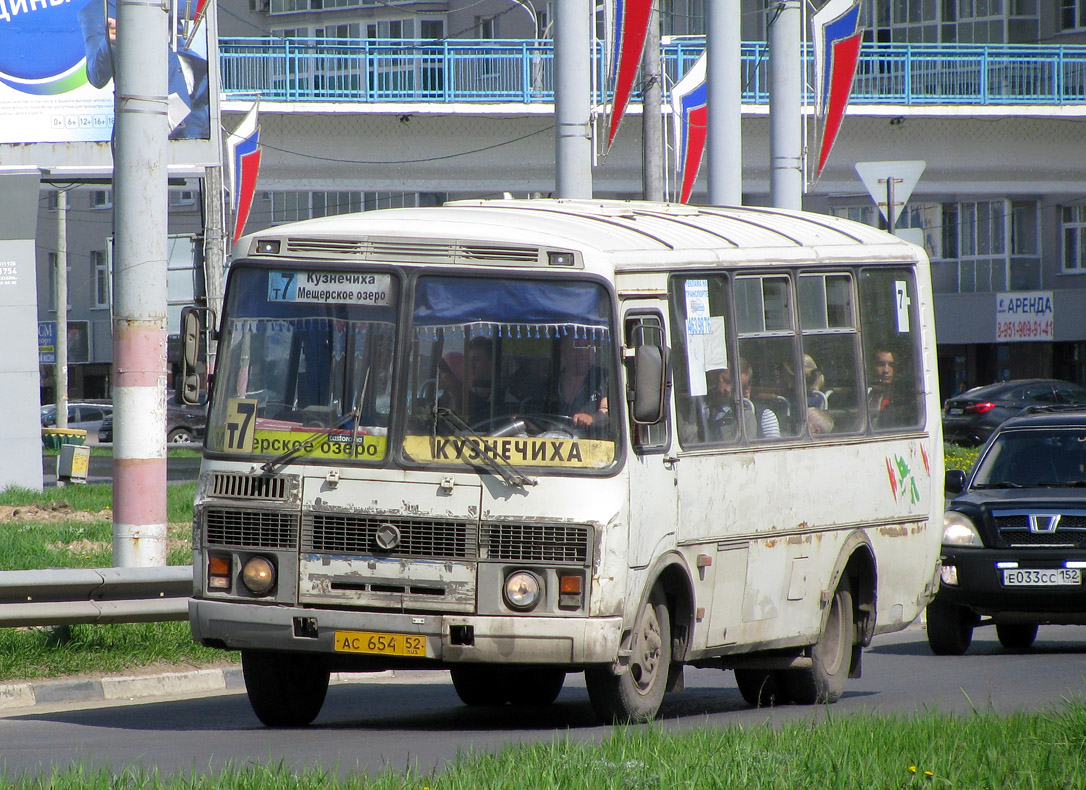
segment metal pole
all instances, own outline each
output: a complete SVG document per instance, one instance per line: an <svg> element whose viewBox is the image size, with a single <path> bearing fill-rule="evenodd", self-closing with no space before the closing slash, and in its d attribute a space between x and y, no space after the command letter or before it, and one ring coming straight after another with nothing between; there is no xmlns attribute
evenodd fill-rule
<svg viewBox="0 0 1086 790"><path fill-rule="evenodd" d="M742 91L741 68L740 0L713 0L706 5L707 21L707 99L708 198L711 205L742 205Z"/></svg>
<svg viewBox="0 0 1086 790"><path fill-rule="evenodd" d="M68 320L68 281L67 274L68 262L66 216L67 212L66 190L60 189L57 194L57 266L55 274L55 288L57 301L55 351L55 393L54 402L56 406L55 428L66 429L68 425L67 405L68 401L68 353L67 342Z"/></svg>
<svg viewBox="0 0 1086 790"><path fill-rule="evenodd" d="M889 176L886 180L887 204L887 229L890 234L895 235L895 230L896 220L894 206L894 185L895 179Z"/></svg>
<svg viewBox="0 0 1086 790"><path fill-rule="evenodd" d="M139 0L118 0L115 82L114 223L115 249L113 340L114 366L114 461L113 560L115 566L149 566L166 564L166 461L165 440L167 220L167 15L163 6Z"/></svg>
<svg viewBox="0 0 1086 790"><path fill-rule="evenodd" d="M769 29L770 123L770 174L771 202L776 208L802 209L803 175L802 169L801 40L801 13L799 0L779 0Z"/></svg>
<svg viewBox="0 0 1086 790"><path fill-rule="evenodd" d="M588 0L555 0L555 110L556 132L556 195L561 198L592 198L592 154L590 77L591 73L590 40L591 5Z"/></svg>
<svg viewBox="0 0 1086 790"><path fill-rule="evenodd" d="M664 161L664 138L662 104L662 80L659 15L658 4L654 1L650 16L642 61L643 155L643 195L646 200L661 201L665 200L665 188L663 175Z"/></svg>

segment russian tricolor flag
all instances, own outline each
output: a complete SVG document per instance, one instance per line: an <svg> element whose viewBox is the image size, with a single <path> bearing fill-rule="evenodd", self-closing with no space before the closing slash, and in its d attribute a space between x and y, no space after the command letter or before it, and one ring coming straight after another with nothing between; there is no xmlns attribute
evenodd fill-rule
<svg viewBox="0 0 1086 790"><path fill-rule="evenodd" d="M821 137L817 170L817 175L821 174L837 135L849 100L857 64L862 35L858 28L860 7L857 0L829 0L823 8L812 17L814 44L816 91L816 114L821 126Z"/></svg>
<svg viewBox="0 0 1086 790"><path fill-rule="evenodd" d="M671 94L676 160L676 171L678 175L678 201L683 204L688 202L701 165L706 143L707 129L706 55L704 51L693 66L673 88Z"/></svg>
<svg viewBox="0 0 1086 790"><path fill-rule="evenodd" d="M241 236L248 217L255 194L255 186L260 163L258 111L259 101L257 101L236 130L227 137L227 165L229 172L229 184L235 220L233 240L235 244Z"/></svg>
<svg viewBox="0 0 1086 790"><path fill-rule="evenodd" d="M609 124L607 148L612 144L630 99L634 82L641 60L654 0L615 0L614 13L614 28L611 57L611 72L609 82L612 94L612 106Z"/></svg>

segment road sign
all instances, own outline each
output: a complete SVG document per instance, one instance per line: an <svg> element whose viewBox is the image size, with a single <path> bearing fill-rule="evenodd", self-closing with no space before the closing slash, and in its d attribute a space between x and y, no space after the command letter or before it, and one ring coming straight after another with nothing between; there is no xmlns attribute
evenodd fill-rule
<svg viewBox="0 0 1086 790"><path fill-rule="evenodd" d="M887 222L891 232L926 166L926 162L922 160L900 161L858 162L855 166L856 171L876 203Z"/></svg>

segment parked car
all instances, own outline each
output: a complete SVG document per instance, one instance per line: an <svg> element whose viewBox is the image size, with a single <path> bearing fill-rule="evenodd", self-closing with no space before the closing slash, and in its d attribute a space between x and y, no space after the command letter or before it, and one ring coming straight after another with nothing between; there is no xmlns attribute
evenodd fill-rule
<svg viewBox="0 0 1086 790"><path fill-rule="evenodd" d="M954 495L943 520L941 587L927 609L927 637L932 651L939 655L961 655L968 649L975 627L994 624L1000 644L1010 649L1027 649L1035 640L1039 624L1086 624L1086 586L1082 583L1086 561L1086 406L1031 407L1027 413L1006 420L982 449L971 472L948 470L944 484L948 496Z"/></svg>
<svg viewBox="0 0 1086 790"><path fill-rule="evenodd" d="M944 402L942 421L945 441L970 446L982 444L1006 419L1019 413L1028 406L1048 404L1086 404L1086 389L1070 382L1046 379L1022 379L1002 382L973 388Z"/></svg>
<svg viewBox="0 0 1086 790"><path fill-rule="evenodd" d="M90 401L69 401L67 405L67 428L72 429L85 429L90 437L98 434L102 422L112 414L112 404L108 401ZM56 404L51 404L41 405L41 428L56 428Z"/></svg>
<svg viewBox="0 0 1086 790"><path fill-rule="evenodd" d="M166 440L169 445L186 445L202 442L206 428L206 405L198 406L182 406L168 399L166 410ZM99 442L113 442L113 418L111 416L103 421L98 433Z"/></svg>

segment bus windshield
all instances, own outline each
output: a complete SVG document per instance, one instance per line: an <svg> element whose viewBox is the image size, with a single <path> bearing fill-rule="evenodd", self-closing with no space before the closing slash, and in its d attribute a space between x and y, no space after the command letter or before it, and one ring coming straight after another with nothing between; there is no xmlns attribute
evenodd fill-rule
<svg viewBox="0 0 1086 790"><path fill-rule="evenodd" d="M398 295L398 281L389 273L240 268L233 273L222 329L211 424L217 427L208 433L208 450L276 456L294 449L309 457L379 461L386 457Z"/></svg>
<svg viewBox="0 0 1086 790"><path fill-rule="evenodd" d="M426 276L417 281L410 333L412 345L408 378L408 419L403 451L408 458L426 464L464 464L478 460L482 442L501 459L516 466L561 467L567 469L601 469L614 462L618 428L610 302L605 288L593 282L437 276Z"/></svg>

